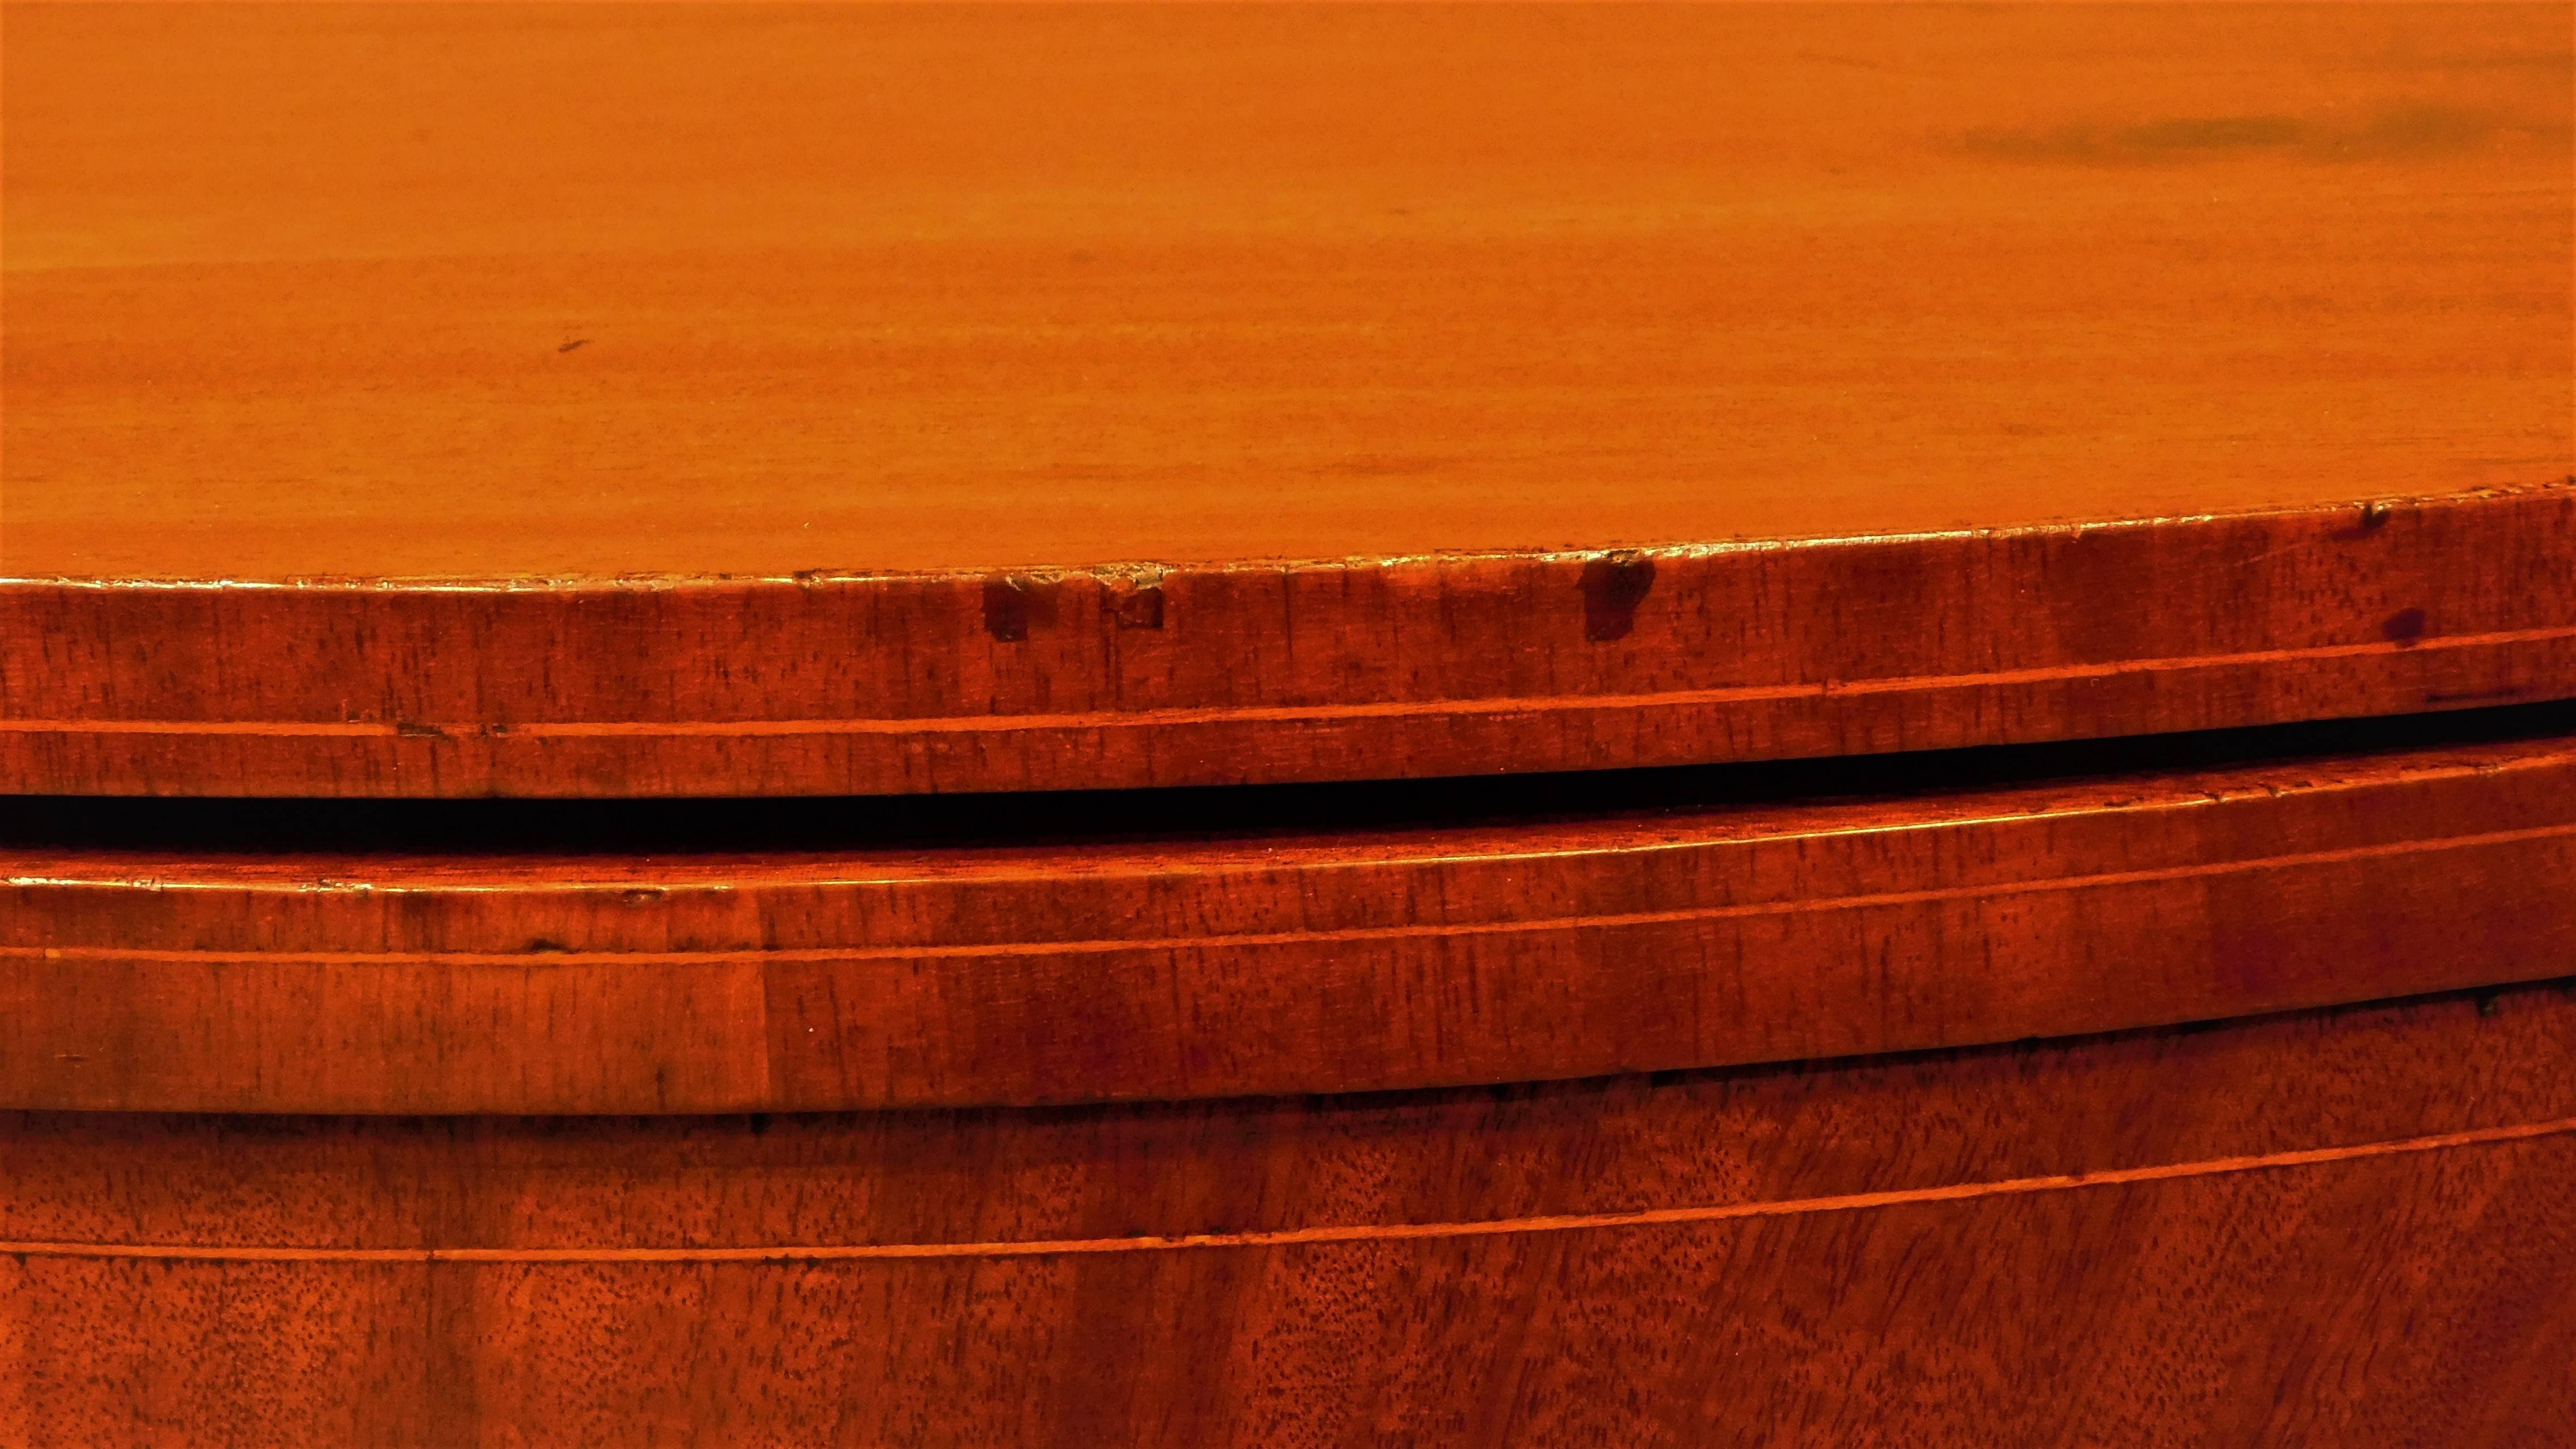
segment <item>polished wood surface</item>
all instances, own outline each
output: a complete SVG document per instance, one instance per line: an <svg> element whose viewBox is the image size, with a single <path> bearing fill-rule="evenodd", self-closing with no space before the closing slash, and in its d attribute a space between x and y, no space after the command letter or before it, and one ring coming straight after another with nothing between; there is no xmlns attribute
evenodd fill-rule
<svg viewBox="0 0 2576 1449"><path fill-rule="evenodd" d="M8 70L8 561L16 574L168 579L1030 569L1156 559L1173 564L1894 533L2342 502L2544 481L2570 472L2570 117L2576 57L2561 6L2246 6L2195 7L1427 8L29 7L11 12Z"/></svg>
<svg viewBox="0 0 2576 1449"><path fill-rule="evenodd" d="M0 791L339 795L834 794L1432 775L1809 755L2213 727L2576 694L2576 181L2576 52L2559 6L965 8L96 6L10 10L0 582Z"/></svg>
<svg viewBox="0 0 2576 1449"><path fill-rule="evenodd" d="M144 849L114 829L78 836L96 805L58 806L72 844L47 846L41 821L0 854L0 1105L57 1108L447 1113L779 1110L1343 1091L1528 1080L1942 1046L2204 1019L2561 974L2576 952L2576 733L2565 705L2452 718L2507 737L2328 755L1939 788L1940 760L1885 761L1873 796L1799 799L1870 783L1851 762L1556 781L1518 816L1495 783L1421 792L1439 812L1471 798L1490 818L1465 825L1388 818L1395 786L1348 787L1282 822L1278 800L1218 791L1158 830L1146 804L1109 798L992 802L991 820L1054 841L980 844L921 833L955 808L919 803L795 842L853 806L701 812L656 838L650 806L588 816L590 840L550 845L545 812L449 810L433 853L406 853L399 831L330 850L327 821L418 818L416 813L294 814L257 841L241 808L204 802L215 836ZM146 839L175 829L176 801L128 810ZM2229 737L2239 753L2281 740L2279 733ZM709 855L710 818L740 838Z"/></svg>
<svg viewBox="0 0 2576 1449"><path fill-rule="evenodd" d="M482 1445L578 1441L632 1444L1693 1445L1724 1443L2553 1446L2575 1422L2576 1269L2576 996L2565 983L2403 1005L1913 1057L1476 1091L1117 1108L678 1119L383 1120L23 1114L0 1119L0 1431L36 1443Z"/></svg>
<svg viewBox="0 0 2576 1449"><path fill-rule="evenodd" d="M2576 1435L2576 715L2576 567L2576 37L2563 6L9 6L0 99L0 1444L1705 1445L1726 1443L2550 1446Z"/></svg>

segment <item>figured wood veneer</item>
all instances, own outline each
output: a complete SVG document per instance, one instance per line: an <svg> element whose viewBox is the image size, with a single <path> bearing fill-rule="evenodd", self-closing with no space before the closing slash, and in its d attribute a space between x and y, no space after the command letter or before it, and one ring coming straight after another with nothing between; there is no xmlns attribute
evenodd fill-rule
<svg viewBox="0 0 2576 1449"><path fill-rule="evenodd" d="M0 1430L35 1443L496 1446L540 1439L648 1444L1698 1446L1714 1443L2545 1446L2576 1424L2569 1298L2576 1272L2576 1000L2564 983L2391 1006L1919 1056L1471 1091L1074 1109L717 1118L381 1120L0 1114Z"/></svg>
<svg viewBox="0 0 2576 1449"><path fill-rule="evenodd" d="M9 801L0 815L0 1107L0 1201L0 1444L1706 1445L1724 1442L2553 1445L2576 1437L2576 741L2563 711L2458 719L2406 744L2012 779L1899 752L2433 711L2576 696L2576 50L2563 7L46 7L10 5L0 355L0 793L162 799ZM852 796L1493 774L1885 754L1882 762L1425 789L1456 818L1270 796L994 798L1013 831L880 833L890 802L769 803L588 816L327 812L166 796ZM2457 986L2478 995L2244 1019Z"/></svg>

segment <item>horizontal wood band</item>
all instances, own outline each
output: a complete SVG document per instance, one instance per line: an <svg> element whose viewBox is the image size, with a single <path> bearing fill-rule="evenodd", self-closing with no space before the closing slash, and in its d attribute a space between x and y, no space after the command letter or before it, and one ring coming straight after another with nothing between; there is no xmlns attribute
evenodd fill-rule
<svg viewBox="0 0 2576 1449"><path fill-rule="evenodd" d="M30 582L0 586L0 789L23 793L419 796L848 794L1143 786L1546 771L1941 748L2405 712L2576 695L2576 487L2259 515L1810 544L1157 571L1153 629L1129 627L1130 576L1101 570L1014 581L961 575L738 581L639 580L570 587L357 585L146 587ZM995 630L989 591L1042 587L1048 622ZM1598 616L1604 569L1637 582L1610 634Z"/></svg>
<svg viewBox="0 0 2576 1449"><path fill-rule="evenodd" d="M19 844L0 860L0 1102L23 1107L410 1113L792 1110L1378 1090L1871 1053L2202 1019L2559 975L2576 962L2576 751L2555 709L2504 715L2553 733L2348 755L1821 802L1688 803L1554 819L1031 844L777 850L761 853L216 853Z"/></svg>

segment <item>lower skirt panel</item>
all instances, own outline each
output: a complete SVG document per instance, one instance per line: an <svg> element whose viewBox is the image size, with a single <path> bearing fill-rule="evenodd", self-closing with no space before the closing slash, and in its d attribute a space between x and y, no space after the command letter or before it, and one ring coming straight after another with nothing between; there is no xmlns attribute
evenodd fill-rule
<svg viewBox="0 0 2576 1449"><path fill-rule="evenodd" d="M2576 990L2562 984L2041 1044L1500 1089L1087 1108L660 1119L361 1119L22 1113L0 1120L0 1441L35 1444L722 1445L2560 1444L2576 1421Z"/></svg>

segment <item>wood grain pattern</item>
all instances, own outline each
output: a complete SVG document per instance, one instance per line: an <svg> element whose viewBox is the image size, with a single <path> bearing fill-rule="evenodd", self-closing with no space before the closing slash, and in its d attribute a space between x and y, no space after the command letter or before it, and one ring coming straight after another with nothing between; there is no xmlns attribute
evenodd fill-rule
<svg viewBox="0 0 2576 1449"><path fill-rule="evenodd" d="M9 568L36 576L185 579L1027 569L1862 535L2305 505L2535 483L2571 472L2569 158L2576 52L2557 6L2246 6L2170 11L2015 6L1976 16L1894 5L1740 9L1256 7L1012 9L26 7L8 46Z"/></svg>
<svg viewBox="0 0 2576 1449"><path fill-rule="evenodd" d="M1456 8L258 8L101 5L11 12L0 539L0 791L312 795L836 794L1411 776L1816 755L2228 726L2576 694L2575 50L2558 7Z"/></svg>
<svg viewBox="0 0 2576 1449"><path fill-rule="evenodd" d="M811 794L1089 788L1587 769L1938 748L2442 709L2576 694L2576 486L2495 496L2198 521L1794 547L1077 575L449 588L0 586L0 786L24 792L324 796Z"/></svg>
<svg viewBox="0 0 2576 1449"><path fill-rule="evenodd" d="M378 1120L10 1114L0 1130L0 1429L29 1442L497 1445L571 1439L646 1444L1946 1444L1995 1443L2552 1445L2574 1424L2576 1238L2561 1207L2576 1179L2576 994L2562 983L2398 1005L1913 1057L1444 1093L1106 1108L681 1119ZM1584 1225L1566 1215L1661 1211L1675 1220ZM835 1247L917 1255L832 1258Z"/></svg>
<svg viewBox="0 0 2576 1449"><path fill-rule="evenodd" d="M1348 1091L1539 1079L1943 1046L2207 1018L2563 974L2576 954L2576 735L2558 705L2474 719L2513 738L1830 801L1727 801L1742 771L1659 776L1561 786L1597 798L1569 816L1449 825L1381 821L1022 844L863 843L689 855L644 838L590 850L313 852L19 843L0 859L0 1104L51 1108L452 1113L784 1110Z"/></svg>

